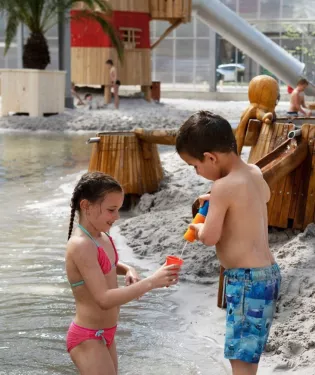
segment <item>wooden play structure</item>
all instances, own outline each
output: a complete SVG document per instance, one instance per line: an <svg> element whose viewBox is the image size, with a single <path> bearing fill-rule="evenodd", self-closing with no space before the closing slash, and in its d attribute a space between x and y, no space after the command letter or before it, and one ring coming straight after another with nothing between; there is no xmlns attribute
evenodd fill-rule
<svg viewBox="0 0 315 375"><path fill-rule="evenodd" d="M269 226L280 228L293 228L303 230L309 224L315 221L315 119L276 119L275 110L279 91L277 82L271 76L257 76L251 82L249 88L249 95L250 105L244 112L235 133L237 144L238 152L241 153L243 146L250 146L251 150L248 162L256 164L262 171L263 175L271 190L271 198L268 204L268 220ZM90 170L100 170L111 174L122 183L130 194L139 194L156 191L162 178L162 172L161 165L156 147L156 144L175 145L177 130L155 130L135 129L132 133L120 134L110 133L97 135L100 139L93 149L90 166ZM225 303L224 292L224 270L221 266L218 299L218 306L223 308ZM193 216L198 212L198 201L193 204ZM116 145L120 144L120 151L116 151ZM150 171L150 177L143 176ZM124 141L120 137L128 137Z"/></svg>
<svg viewBox="0 0 315 375"><path fill-rule="evenodd" d="M124 59L122 63L118 60L116 51L112 46L109 38L103 32L100 26L93 20L71 20L71 32L72 82L83 85L100 85L105 87L105 103L110 102L111 86L108 67L104 63L109 59L113 60L114 64L117 68L117 75L122 85L140 85L147 100L150 100L152 83L151 72L151 50L157 46L170 32L181 24L190 21L191 14L192 0L103 0L109 2L113 10L111 17L112 22L119 32L124 45ZM150 20L168 21L170 25L160 38L151 46L150 41ZM74 14L83 8L80 4L71 12Z"/></svg>
<svg viewBox="0 0 315 375"><path fill-rule="evenodd" d="M89 143L93 143L91 158L90 157L89 171L102 171L116 178L122 186L126 195L130 195L139 196L145 193L152 193L158 190L159 184L163 177L163 173L156 143L151 143L145 142L138 138L134 132L110 132L106 133L100 133L95 137L89 139Z"/></svg>

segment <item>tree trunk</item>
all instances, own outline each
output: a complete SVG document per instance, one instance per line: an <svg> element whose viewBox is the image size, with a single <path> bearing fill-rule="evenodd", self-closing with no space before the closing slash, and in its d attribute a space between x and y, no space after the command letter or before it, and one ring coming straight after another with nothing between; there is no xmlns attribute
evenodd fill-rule
<svg viewBox="0 0 315 375"><path fill-rule="evenodd" d="M48 45L46 39L42 33L31 33L24 47L23 56L23 67L27 69L37 69L42 70L46 69L47 65L50 64L50 54Z"/></svg>

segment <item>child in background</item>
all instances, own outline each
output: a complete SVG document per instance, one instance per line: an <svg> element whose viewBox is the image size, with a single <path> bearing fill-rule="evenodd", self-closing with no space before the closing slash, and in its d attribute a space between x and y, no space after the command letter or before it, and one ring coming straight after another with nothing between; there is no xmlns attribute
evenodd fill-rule
<svg viewBox="0 0 315 375"><path fill-rule="evenodd" d="M306 117L311 116L312 112L311 110L307 111L308 107L305 102L305 97L304 92L306 88L307 88L309 84L307 80L305 79L300 79L297 84L296 88L292 91L290 101L290 105L289 110L286 114L293 117L297 117L299 116L299 112L306 116Z"/></svg>
<svg viewBox="0 0 315 375"><path fill-rule="evenodd" d="M193 166L198 174L209 180L214 181L210 194L203 196L199 201L209 200L210 207L204 224L191 225L200 241L208 246L216 246L217 255L221 264L225 268L227 309L225 346L224 355L230 361L234 375L256 375L260 358L266 344L273 319L281 281L280 271L269 248L268 241L267 203L270 198L270 190L258 167L245 163L237 154L236 141L229 123L224 118L207 111L200 111L189 118L180 128L176 141L176 149L182 159L189 165Z"/></svg>
<svg viewBox="0 0 315 375"><path fill-rule="evenodd" d="M113 89L114 95L114 104L116 109L119 109L119 88L121 84L120 80L117 77L117 70L112 60L110 59L109 58L106 62L106 64L109 68L109 73L111 85Z"/></svg>
<svg viewBox="0 0 315 375"><path fill-rule="evenodd" d="M141 296L150 290L176 284L178 280L179 267L174 265L168 266L163 266L151 276L140 281L135 269L120 262L117 251L111 237L107 234L114 223L119 217L119 210L123 204L124 196L122 188L112 177L100 172L84 173L74 190L71 201L71 215L66 256L66 270L68 279L71 285L76 305L76 314L67 334L67 348L72 360L82 375L98 374L117 375L118 369L115 335L120 305L125 304ZM127 288L118 288L117 275L125 275ZM75 212L79 212L79 224L72 235Z"/></svg>
<svg viewBox="0 0 315 375"><path fill-rule="evenodd" d="M80 106L84 105L84 103L79 95L76 91L75 84L73 81L71 84L71 92L73 96L77 98L78 102L77 100L77 105Z"/></svg>

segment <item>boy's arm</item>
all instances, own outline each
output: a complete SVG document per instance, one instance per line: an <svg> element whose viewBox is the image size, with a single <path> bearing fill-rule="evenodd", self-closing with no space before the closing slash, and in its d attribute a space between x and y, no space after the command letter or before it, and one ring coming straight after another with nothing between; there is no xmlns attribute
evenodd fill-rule
<svg viewBox="0 0 315 375"><path fill-rule="evenodd" d="M223 181L219 181L214 183L211 190L209 210L204 224L191 225L192 228L196 230L197 236L201 242L207 246L213 246L218 243L221 238L224 220L228 209L231 195L230 187Z"/></svg>

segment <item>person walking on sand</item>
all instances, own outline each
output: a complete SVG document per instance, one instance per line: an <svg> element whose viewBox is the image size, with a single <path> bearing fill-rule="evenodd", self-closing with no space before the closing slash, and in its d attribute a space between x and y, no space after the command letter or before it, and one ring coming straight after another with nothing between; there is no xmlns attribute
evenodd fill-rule
<svg viewBox="0 0 315 375"><path fill-rule="evenodd" d="M286 113L290 116L296 117L298 116L300 111L304 116L306 116L307 117L311 115L311 111L305 111L308 107L305 103L305 97L304 92L308 85L309 84L307 80L303 78L298 81L296 88L292 91L290 100L290 104L289 111Z"/></svg>
<svg viewBox="0 0 315 375"><path fill-rule="evenodd" d="M110 59L106 61L106 64L109 68L109 72L111 85L113 89L114 93L114 104L116 109L119 109L119 87L121 84L120 80L117 77L117 70L113 63L114 62Z"/></svg>
<svg viewBox="0 0 315 375"><path fill-rule="evenodd" d="M115 340L115 336L120 306L138 298L152 289L173 285L178 282L179 266L172 265L168 266L164 265L151 276L140 281L137 272L131 267L121 263L113 241L108 232L114 223L119 217L119 210L123 204L124 196L122 188L116 180L101 172L85 173L75 187L71 201L71 214L66 255L66 272L75 299L76 309L76 314L69 328L66 339L67 349L72 360L78 369L81 375L118 375L118 364ZM117 275L125 275L126 288L118 288ZM76 211L79 215L79 224L72 235L74 219Z"/></svg>
<svg viewBox="0 0 315 375"><path fill-rule="evenodd" d="M182 159L195 168L197 174L213 182L211 193L200 197L200 204L209 199L209 210L204 224L191 224L190 228L194 229L198 240L208 246L216 246L217 257L225 270L227 310L226 321L226 330L224 354L231 364L233 375L256 375L260 358L267 342L276 307L281 281L280 270L269 248L268 237L267 204L270 198L270 190L258 166L246 164L237 153L236 141L230 123L220 116L207 111L200 111L189 118L179 130L176 140L176 149Z"/></svg>

